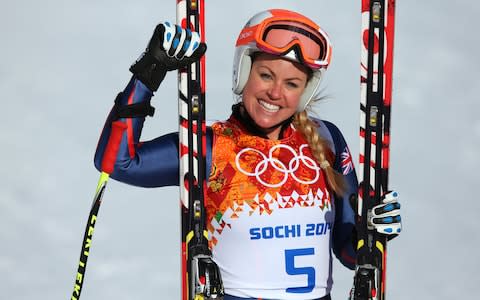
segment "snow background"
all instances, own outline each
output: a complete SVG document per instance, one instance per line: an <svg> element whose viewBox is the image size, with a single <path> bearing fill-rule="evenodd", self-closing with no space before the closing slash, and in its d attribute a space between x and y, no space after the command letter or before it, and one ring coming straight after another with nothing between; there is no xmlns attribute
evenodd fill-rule
<svg viewBox="0 0 480 300"><path fill-rule="evenodd" d="M176 19L174 1L117 1L3 0L0 14L0 89L3 94L0 123L0 299L69 299L72 291L84 229L98 177L92 162L98 136L116 95L129 80L128 66L141 54L157 22ZM475 95L480 84L480 42L473 32L477 31L480 3L476 1L427 1L399 0L397 6L392 123L391 172L390 186L400 191L403 207L404 233L389 245L388 268L388 299L474 299L480 282L480 261L477 254L480 204L475 191L480 179L477 171L480 167L480 103ZM104 197L94 238L82 299L179 299L179 220L177 188L145 189L128 186L111 180ZM221 119L227 117L232 100L230 89L233 47L238 31L252 14L267 8L278 7L296 10L316 20L329 34L334 44L334 58L325 80L326 93L334 98L318 106L318 115L336 123L344 134L356 159L358 154L360 15L360 1L272 1L213 1L207 1L207 87L208 119ZM147 120L144 139L177 129L176 75L170 74L152 103L157 107L155 118ZM334 299L346 299L353 273L345 269L337 262L335 266Z"/></svg>

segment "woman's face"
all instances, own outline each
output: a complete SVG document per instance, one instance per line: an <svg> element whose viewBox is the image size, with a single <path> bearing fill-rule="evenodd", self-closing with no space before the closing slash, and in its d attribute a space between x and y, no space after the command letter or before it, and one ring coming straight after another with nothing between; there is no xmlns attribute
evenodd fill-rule
<svg viewBox="0 0 480 300"><path fill-rule="evenodd" d="M281 123L291 117L296 111L302 94L305 88L307 81L307 74L304 68L296 63L268 54L260 54L254 59L249 77L243 91L242 100L245 108L258 127L263 130L270 139L278 140L281 128Z"/></svg>

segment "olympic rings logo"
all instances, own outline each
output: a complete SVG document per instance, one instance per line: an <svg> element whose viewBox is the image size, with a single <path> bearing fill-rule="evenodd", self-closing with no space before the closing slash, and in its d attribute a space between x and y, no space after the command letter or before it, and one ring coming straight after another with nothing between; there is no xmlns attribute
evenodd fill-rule
<svg viewBox="0 0 480 300"><path fill-rule="evenodd" d="M303 153L303 151L308 145L304 144L299 147L299 155L292 147L285 145L277 145L271 148L269 152L268 157L263 153L257 149L249 148L242 149L236 156L235 162L238 170L248 176L252 176L256 177L257 181L265 186L273 188L279 187L286 183L289 175L298 182L304 184L313 184L319 179L320 173L320 168L315 160ZM246 170L242 167L240 162L242 155L248 155L247 154L261 156L261 161L257 163L252 172ZM283 177L281 181L277 183L266 182L261 176L266 172L269 166L282 173L283 173ZM302 164L309 169L315 171L315 177L311 180L303 180L296 176L295 172L300 168L301 164ZM278 149L286 149L292 154L293 158L289 161L287 165L272 155Z"/></svg>

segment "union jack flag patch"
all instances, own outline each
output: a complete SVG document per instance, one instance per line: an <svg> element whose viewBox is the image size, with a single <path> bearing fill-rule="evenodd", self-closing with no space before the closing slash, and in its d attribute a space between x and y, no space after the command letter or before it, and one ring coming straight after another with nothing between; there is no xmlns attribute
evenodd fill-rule
<svg viewBox="0 0 480 300"><path fill-rule="evenodd" d="M343 175L346 175L353 171L354 167L353 165L353 161L349 150L346 146L344 150L341 154L341 166Z"/></svg>

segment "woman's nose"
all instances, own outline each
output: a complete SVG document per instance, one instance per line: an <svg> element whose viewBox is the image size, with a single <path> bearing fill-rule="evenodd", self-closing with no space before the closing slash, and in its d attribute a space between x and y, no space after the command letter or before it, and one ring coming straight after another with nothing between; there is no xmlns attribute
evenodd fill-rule
<svg viewBox="0 0 480 300"><path fill-rule="evenodd" d="M277 82L272 82L272 83L268 90L268 94L271 99L277 99L281 97L281 83Z"/></svg>

